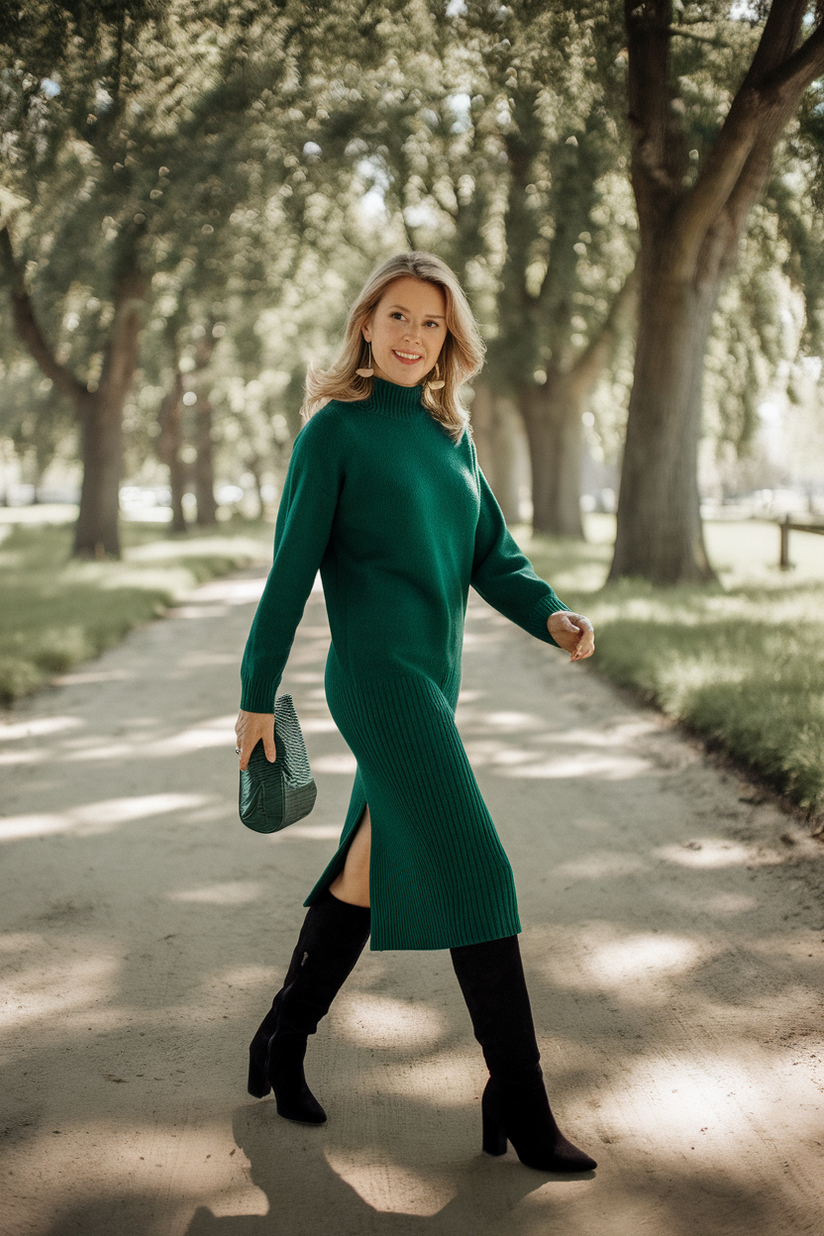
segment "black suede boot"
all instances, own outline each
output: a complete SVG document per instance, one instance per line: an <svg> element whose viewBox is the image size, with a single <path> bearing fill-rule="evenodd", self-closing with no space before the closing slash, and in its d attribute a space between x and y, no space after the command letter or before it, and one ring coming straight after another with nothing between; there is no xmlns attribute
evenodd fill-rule
<svg viewBox="0 0 824 1236"><path fill-rule="evenodd" d="M569 1142L558 1129L546 1095L517 936L504 939L451 949L452 962L473 1023L475 1036L481 1046L491 1075L482 1098L483 1151L497 1156L505 1153L509 1139L523 1164L540 1170L556 1172L580 1172L594 1169L597 1162Z"/></svg>
<svg viewBox="0 0 824 1236"><path fill-rule="evenodd" d="M288 1119L311 1124L323 1124L327 1116L306 1083L303 1067L308 1035L313 1033L356 963L370 935L370 909L339 901L328 890L308 909L283 985L250 1044L249 1093L262 1098L273 1088L279 1114Z"/></svg>

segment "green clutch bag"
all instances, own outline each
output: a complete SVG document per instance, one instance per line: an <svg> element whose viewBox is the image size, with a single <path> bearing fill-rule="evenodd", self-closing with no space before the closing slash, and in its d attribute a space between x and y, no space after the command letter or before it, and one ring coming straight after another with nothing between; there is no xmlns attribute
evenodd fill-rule
<svg viewBox="0 0 824 1236"><path fill-rule="evenodd" d="M277 757L273 764L267 760L262 741L258 742L251 755L247 769L240 772L239 811L241 820L248 828L261 833L272 833L280 830L311 813L318 792L312 776L305 745L291 695L283 694L276 699L274 708Z"/></svg>

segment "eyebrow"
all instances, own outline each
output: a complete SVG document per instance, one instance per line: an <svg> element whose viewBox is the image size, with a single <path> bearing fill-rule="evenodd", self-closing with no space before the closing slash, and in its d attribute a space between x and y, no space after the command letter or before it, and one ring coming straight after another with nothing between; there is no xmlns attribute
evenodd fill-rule
<svg viewBox="0 0 824 1236"><path fill-rule="evenodd" d="M407 307L397 304L389 306L389 309L400 309L404 312L409 313L410 311ZM436 314L426 314L423 316L433 319L445 320L445 316Z"/></svg>

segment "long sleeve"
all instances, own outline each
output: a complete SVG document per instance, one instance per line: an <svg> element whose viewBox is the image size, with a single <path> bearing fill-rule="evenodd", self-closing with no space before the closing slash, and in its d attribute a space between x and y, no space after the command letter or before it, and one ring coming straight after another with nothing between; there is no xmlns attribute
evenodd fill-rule
<svg viewBox="0 0 824 1236"><path fill-rule="evenodd" d="M539 640L558 646L547 630L547 620L552 613L567 610L547 582L537 576L529 560L520 549L508 530L501 510L482 472L478 468L480 511L476 532L471 584L487 603Z"/></svg>
<svg viewBox="0 0 824 1236"><path fill-rule="evenodd" d="M338 419L318 413L300 432L295 442L280 502L276 524L273 564L250 631L241 666L242 695L240 708L253 712L271 712L290 649L329 540L343 477Z"/></svg>

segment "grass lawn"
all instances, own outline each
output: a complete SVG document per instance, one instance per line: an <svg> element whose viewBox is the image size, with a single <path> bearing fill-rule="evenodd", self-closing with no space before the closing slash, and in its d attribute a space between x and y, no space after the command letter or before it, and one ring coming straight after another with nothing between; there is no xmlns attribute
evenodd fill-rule
<svg viewBox="0 0 824 1236"><path fill-rule="evenodd" d="M792 532L789 551L796 568L788 572L778 571L779 533L776 524L753 521L736 523L710 522L705 528L710 556L720 574L720 584L706 588L654 588L639 580L605 586L615 524L608 516L591 516L588 525L588 545L542 537L521 540L539 572L550 581L566 604L591 616L597 631L595 666L615 682L636 689L670 716L686 723L715 745L748 765L772 787L815 817L824 812L824 536Z"/></svg>
<svg viewBox="0 0 824 1236"><path fill-rule="evenodd" d="M272 526L236 520L180 539L169 538L158 524L123 523L124 556L120 562L71 562L72 525L0 522L0 703L8 705L58 673L118 643L131 628L163 613L179 596L199 583L251 561L265 561L271 556Z"/></svg>

